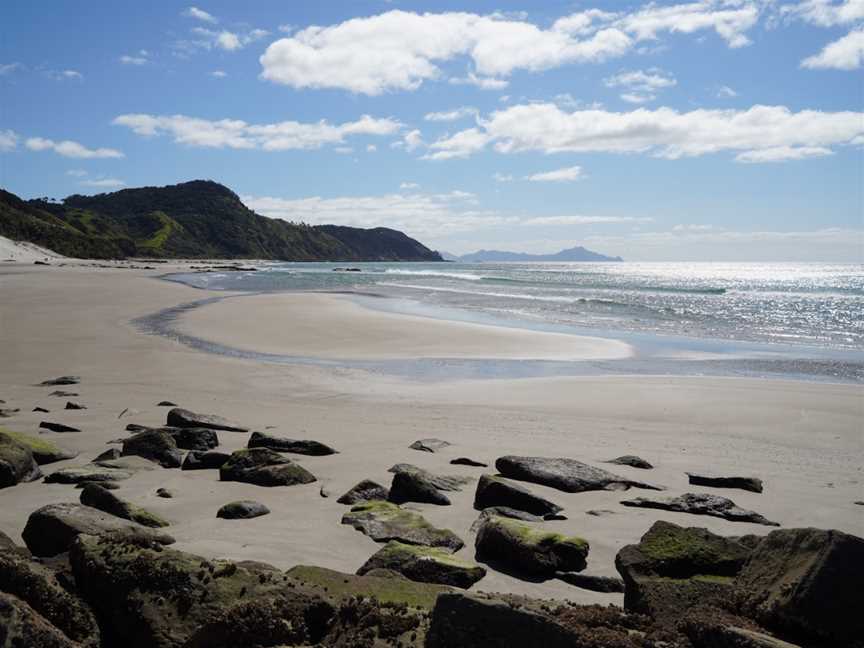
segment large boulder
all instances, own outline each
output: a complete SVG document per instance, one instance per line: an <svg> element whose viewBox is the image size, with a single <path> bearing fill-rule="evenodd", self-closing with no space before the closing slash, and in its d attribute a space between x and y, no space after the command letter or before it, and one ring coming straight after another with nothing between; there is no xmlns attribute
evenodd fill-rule
<svg viewBox="0 0 864 648"><path fill-rule="evenodd" d="M67 551L77 536L84 534L93 535L114 534L124 537L153 543L166 544L174 544L174 538L167 534L115 516L91 507L73 503L59 503L46 505L31 514L23 531L22 536L29 550L36 556L53 556Z"/></svg>
<svg viewBox="0 0 864 648"><path fill-rule="evenodd" d="M34 459L39 466L74 458L78 456L78 452L64 449L51 442L39 437L9 430L4 428L0 428L0 437L8 437L30 449Z"/></svg>
<svg viewBox="0 0 864 648"><path fill-rule="evenodd" d="M438 490L447 491L461 491L463 486L472 481L472 477L467 477L455 475L441 475L435 474L413 465L404 463L397 463L387 471L395 474L402 473L406 473L419 474L427 481L434 485Z"/></svg>
<svg viewBox="0 0 864 648"><path fill-rule="evenodd" d="M184 470L220 469L230 458L230 454L216 451L201 452L199 451L190 451L186 456L180 469Z"/></svg>
<svg viewBox="0 0 864 648"><path fill-rule="evenodd" d="M5 648L31 647L48 648L80 648L80 644L67 637L61 630L54 626L24 601L15 596L0 592L0 644Z"/></svg>
<svg viewBox="0 0 864 648"><path fill-rule="evenodd" d="M377 542L388 542L394 539L407 544L441 547L453 552L458 551L465 543L449 529L439 529L433 526L419 514L403 509L391 502L369 501L354 506L342 517L342 523L351 525Z"/></svg>
<svg viewBox="0 0 864 648"><path fill-rule="evenodd" d="M537 577L552 577L557 572L582 571L585 567L590 544L585 540L574 536L570 537L557 533L547 531L525 522L508 518L490 516L481 524L476 536L475 545L477 559L510 572Z"/></svg>
<svg viewBox="0 0 864 648"><path fill-rule="evenodd" d="M763 492L763 483L761 479L750 476L725 476L702 472L687 472L689 484L717 488L734 488L759 493Z"/></svg>
<svg viewBox="0 0 864 648"><path fill-rule="evenodd" d="M267 487L286 486L310 483L316 481L315 476L304 468L272 450L264 448L256 448L236 451L230 456L229 460L220 467L220 480L243 482Z"/></svg>
<svg viewBox="0 0 864 648"><path fill-rule="evenodd" d="M352 505L364 501L387 500L389 496L389 489L371 480L366 479L361 481L337 499L337 503Z"/></svg>
<svg viewBox="0 0 864 648"><path fill-rule="evenodd" d="M854 645L864 639L864 617L861 613L862 587L864 580L864 539L840 531L801 528L772 531L760 542L738 576L736 584L746 610L767 627L786 633L792 638L801 637L805 641L819 641L832 645Z"/></svg>
<svg viewBox="0 0 864 648"><path fill-rule="evenodd" d="M625 546L617 553L615 565L625 584L625 609L658 618L664 617L700 604L720 601L731 598L733 579L748 559L751 549L736 539L719 536L703 528L683 527L664 521L657 521L642 537L638 544Z"/></svg>
<svg viewBox="0 0 864 648"><path fill-rule="evenodd" d="M410 502L416 502L443 505L450 505L450 499L436 488L433 483L419 473L402 472L394 474L389 493L389 501L399 504Z"/></svg>
<svg viewBox="0 0 864 648"><path fill-rule="evenodd" d="M279 571L269 565L208 559L192 554L157 547L141 542L130 543L116 538L81 536L71 548L69 558L74 576L83 597L92 605L100 620L108 644L136 648L176 648L196 646L308 645L321 639L320 619L329 619L335 609L319 597L304 594ZM307 615L316 621L312 633L307 626ZM255 624L261 622L257 639Z"/></svg>
<svg viewBox="0 0 864 648"><path fill-rule="evenodd" d="M0 435L0 488L13 486L19 483L32 481L41 477L41 472L29 447L6 435Z"/></svg>
<svg viewBox="0 0 864 648"><path fill-rule="evenodd" d="M121 518L132 521L150 528L160 528L169 526L169 523L159 516L123 500L109 490L96 483L88 483L83 487L80 498L81 504L91 507Z"/></svg>
<svg viewBox="0 0 864 648"><path fill-rule="evenodd" d="M496 468L504 477L540 484L568 492L580 492L596 490L626 490L632 487L654 490L663 490L659 487L632 480L569 458L555 458L520 456L504 456L496 460Z"/></svg>
<svg viewBox="0 0 864 648"><path fill-rule="evenodd" d="M442 584L465 589L469 588L486 575L486 570L482 567L462 560L441 549L431 547L405 544L397 541L391 541L376 553L357 571L358 575L363 575L377 569L385 569L397 572L414 581Z"/></svg>
<svg viewBox="0 0 864 648"><path fill-rule="evenodd" d="M325 456L335 454L338 452L331 447L317 441L311 440L299 440L275 437L259 432L253 432L247 444L247 448L256 448L260 447L267 448L278 451L311 456Z"/></svg>
<svg viewBox="0 0 864 648"><path fill-rule="evenodd" d="M532 493L528 489L499 477L484 473L480 478L475 495L474 509L481 510L491 507L505 507L524 511L542 517L552 517L557 515L563 508L548 500Z"/></svg>
<svg viewBox="0 0 864 648"><path fill-rule="evenodd" d="M248 432L249 428L239 425L219 416L195 413L182 408L174 408L168 412L166 424L173 427L190 428L207 428L215 430L219 430L235 432Z"/></svg>
<svg viewBox="0 0 864 648"><path fill-rule="evenodd" d="M53 571L14 552L0 551L0 591L18 598L25 603L70 640L78 642L82 648L97 648L100 644L100 632L96 620L88 607L61 584ZM0 631L0 645L10 645L2 641L2 631ZM11 645L42 645L33 643L29 644L16 644Z"/></svg>
<svg viewBox="0 0 864 648"><path fill-rule="evenodd" d="M657 509L699 515L705 515L738 522L746 522L771 526L780 526L779 523L769 520L756 512L738 507L732 500L716 495L704 493L686 493L680 496L668 498L645 498L641 497L630 500L624 500L620 503L625 506Z"/></svg>
<svg viewBox="0 0 864 648"><path fill-rule="evenodd" d="M221 445L215 431L207 428L165 428L175 441L178 448L191 451L201 451L205 452Z"/></svg>
<svg viewBox="0 0 864 648"><path fill-rule="evenodd" d="M178 468L182 465L183 454L179 449L173 437L168 433L156 430L140 432L123 441L122 450L122 456L139 456L151 461L158 463L165 468Z"/></svg>

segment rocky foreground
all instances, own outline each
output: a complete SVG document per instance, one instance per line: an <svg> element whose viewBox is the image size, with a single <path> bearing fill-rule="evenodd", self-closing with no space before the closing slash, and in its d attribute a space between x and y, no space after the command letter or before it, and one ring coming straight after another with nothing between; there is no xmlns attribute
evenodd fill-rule
<svg viewBox="0 0 864 648"><path fill-rule="evenodd" d="M474 507L479 513L468 540L432 524L409 505L414 502L452 507L448 494L466 488L473 478L434 474L405 462L393 466L390 486L365 479L343 494L320 492L346 506L342 522L382 544L354 575L302 564L284 572L265 563L216 560L174 550L169 522L115 493L141 470L213 470L221 479L276 489L315 482L317 476L285 455L327 456L338 451L314 440L281 438L252 432L246 448L230 453L219 452L219 434L249 434L249 428L214 415L196 413L162 402L168 410L163 428L128 424L129 435L86 464L51 471L45 466L76 456L37 436L0 430L0 488L38 479L70 486L70 500L33 510L22 535L26 549L0 532L0 646L108 647L429 646L515 646L603 648L783 648L864 647L864 617L859 613L864 572L864 540L836 530L779 528L765 535L724 537L703 529L657 521L637 543L621 549L614 562L621 579L583 574L591 548L588 539L556 533L550 521L564 516L563 507L532 492L526 484L540 484L568 493L595 490L663 490L660 485L628 479L570 458L501 456L492 471L482 462L463 456L451 462L478 468ZM624 606L587 606L479 591L489 569L527 580L561 579L579 588L624 593ZM718 494L690 493L675 497L639 497L620 504L780 526ZM271 513L262 503L246 500L226 503L216 514L226 519L247 520ZM733 476L697 475L696 480L716 487L755 490L756 481ZM438 439L421 439L410 446L413 451L438 452L450 444ZM63 434L79 433L59 420L45 420L42 427ZM650 463L627 455L610 462L650 469ZM46 387L76 385L77 377L65 376L42 383ZM476 563L453 555L470 542ZM160 488L159 497L173 498L172 492Z"/></svg>

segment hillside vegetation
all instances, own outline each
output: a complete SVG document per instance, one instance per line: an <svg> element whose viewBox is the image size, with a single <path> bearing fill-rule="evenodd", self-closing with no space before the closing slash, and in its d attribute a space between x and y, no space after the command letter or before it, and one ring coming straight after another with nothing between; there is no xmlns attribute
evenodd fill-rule
<svg viewBox="0 0 864 648"><path fill-rule="evenodd" d="M400 232L384 228L367 230L335 226L312 226L263 217L248 209L231 190L215 182L199 180L170 186L134 188L94 196L72 195L58 203L41 200L26 201L0 189L0 235L18 241L28 241L67 256L86 258L158 257L167 258L249 258L300 261L338 260L343 261L439 261L441 256Z"/></svg>

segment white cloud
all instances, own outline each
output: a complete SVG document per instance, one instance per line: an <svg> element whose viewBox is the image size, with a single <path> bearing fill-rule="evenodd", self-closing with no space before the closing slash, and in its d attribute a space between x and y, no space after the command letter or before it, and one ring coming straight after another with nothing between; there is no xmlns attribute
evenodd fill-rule
<svg viewBox="0 0 864 648"><path fill-rule="evenodd" d="M144 114L124 114L114 119L112 124L130 127L136 134L145 136L170 135L176 143L197 147L245 149L260 149L270 151L316 149L329 144L338 145L343 143L346 137L354 135L386 136L398 132L402 127L401 122L388 118L378 119L365 115L355 121L332 125L324 120L313 123L287 121L270 124L249 124L241 120L224 119L220 120L210 120L179 115L163 116Z"/></svg>
<svg viewBox="0 0 864 648"><path fill-rule="evenodd" d="M100 179L84 180L79 183L84 186L99 188L115 188L125 186L127 182L114 178L98 178Z"/></svg>
<svg viewBox="0 0 864 648"><path fill-rule="evenodd" d="M378 147L374 144L368 144L366 147L366 151L369 152L376 152Z"/></svg>
<svg viewBox="0 0 864 648"><path fill-rule="evenodd" d="M527 219L520 222L521 225L530 226L559 226L603 224L638 223L652 222L655 219L648 217L628 217L606 216L576 215L565 215L561 216L535 217Z"/></svg>
<svg viewBox="0 0 864 648"><path fill-rule="evenodd" d="M450 122L459 120L468 117L476 116L479 112L476 108L468 106L464 106L449 111L433 112L428 113L424 116L424 120L428 121L443 122Z"/></svg>
<svg viewBox="0 0 864 648"><path fill-rule="evenodd" d="M66 175L74 177L84 177L88 175L88 171L81 169L71 169L66 171Z"/></svg>
<svg viewBox="0 0 864 648"><path fill-rule="evenodd" d="M229 51L233 51L241 48L242 46L239 36L233 32L225 31L221 31L215 38L215 42L219 48Z"/></svg>
<svg viewBox="0 0 864 648"><path fill-rule="evenodd" d="M196 50L204 50L219 49L229 52L237 51L269 35L268 31L261 29L253 29L243 32L236 32L225 29L215 30L202 27L195 27L191 31L199 39L188 41L180 41L175 44L175 48L184 53L190 53Z"/></svg>
<svg viewBox="0 0 864 648"><path fill-rule="evenodd" d="M124 55L119 58L119 62L123 64L130 65L134 65L139 66L144 65L149 62L147 57L142 55L136 56Z"/></svg>
<svg viewBox="0 0 864 648"><path fill-rule="evenodd" d="M182 14L183 16L188 17L212 24L219 22L214 16L205 11L193 6L189 6Z"/></svg>
<svg viewBox="0 0 864 648"><path fill-rule="evenodd" d="M829 156L833 154L833 150L823 147L815 147L801 146L797 147L787 146L779 146L770 148L743 152L738 154L734 159L739 162L750 163L781 162L786 161L808 159Z"/></svg>
<svg viewBox="0 0 864 648"><path fill-rule="evenodd" d="M719 98L733 98L738 96L738 94L735 90L728 86L722 84L717 90L715 95Z"/></svg>
<svg viewBox="0 0 864 648"><path fill-rule="evenodd" d="M16 133L9 129L5 130L0 130L0 152L8 152L16 149L17 147L18 137Z"/></svg>
<svg viewBox="0 0 864 648"><path fill-rule="evenodd" d="M121 158L125 155L118 150L110 148L105 148L91 149L77 142L69 140L59 141L59 142L49 139L37 137L26 139L25 146L32 151L39 151L52 150L56 153L65 157L85 159L104 158Z"/></svg>
<svg viewBox="0 0 864 648"><path fill-rule="evenodd" d="M215 78L224 78L228 76L227 73L222 70L215 70L210 73L210 77L211 76Z"/></svg>
<svg viewBox="0 0 864 648"><path fill-rule="evenodd" d="M420 187L419 183L409 182L402 182L399 186L400 189L405 190L410 190L419 189Z"/></svg>
<svg viewBox="0 0 864 648"><path fill-rule="evenodd" d="M702 0L662 8L652 3L631 14L592 10L562 17L546 30L518 16L495 14L484 16L465 12L417 13L396 10L369 17L355 18L329 26L311 26L272 43L260 58L263 79L300 88L338 88L374 96L390 90L415 90L424 82L439 79L445 75L438 64L462 57L470 58L467 76L450 78L450 83L467 83L490 89L506 87L506 77L517 70L540 71L567 64L600 62L626 54L641 40L656 40L663 34L715 30L731 48L749 44L746 34L759 17L758 0Z"/></svg>
<svg viewBox="0 0 864 648"><path fill-rule="evenodd" d="M613 76L604 79L604 84L610 88L622 88L626 91L620 95L622 99L631 103L645 103L655 99L657 91L674 86L678 83L673 76L657 68L652 68L646 71L641 70L623 71Z"/></svg>
<svg viewBox="0 0 864 648"><path fill-rule="evenodd" d="M499 153L535 151L547 153L573 152L642 153L669 159L675 159L729 151L746 153L751 157L759 151L789 147L796 150L822 148L854 143L856 137L864 136L864 112L829 112L806 110L794 112L783 106L754 106L746 110L717 110L701 109L684 112L665 107L652 110L642 108L628 112L612 112L604 110L586 110L567 112L548 102L513 106L493 113L486 119L479 120L479 126L443 138L429 145L433 159L466 157L492 144Z"/></svg>
<svg viewBox="0 0 864 648"><path fill-rule="evenodd" d="M406 134L401 141L395 142L390 146L393 148L403 148L407 151L412 151L420 147L426 145L422 138L421 130L414 129Z"/></svg>
<svg viewBox="0 0 864 648"><path fill-rule="evenodd" d="M497 182L511 182L514 180L514 176L511 174L503 174L499 172L495 172L492 177Z"/></svg>
<svg viewBox="0 0 864 648"><path fill-rule="evenodd" d="M787 5L780 8L780 14L789 18L799 19L818 26L827 27L852 23L864 19L864 0L841 0L838 4L831 0L806 0L793 5Z"/></svg>
<svg viewBox="0 0 864 648"><path fill-rule="evenodd" d="M534 182L570 182L582 179L583 177L581 166L572 166L551 171L538 173L533 174L525 177L526 180Z"/></svg>
<svg viewBox="0 0 864 648"><path fill-rule="evenodd" d="M280 24L277 28L279 32L288 34L289 33L293 32L295 28L295 26L291 24L286 23L284 24Z"/></svg>
<svg viewBox="0 0 864 648"><path fill-rule="evenodd" d="M354 152L354 150L352 147L344 146L334 147L334 152L341 154L350 154Z"/></svg>
<svg viewBox="0 0 864 648"><path fill-rule="evenodd" d="M45 74L52 79L60 81L67 80L82 80L83 76L79 71L72 69L66 69L57 71L55 70L46 71Z"/></svg>
<svg viewBox="0 0 864 648"><path fill-rule="evenodd" d="M718 229L714 226L709 224L678 224L673 227L672 231L676 232L687 231L691 232L708 231Z"/></svg>
<svg viewBox="0 0 864 648"><path fill-rule="evenodd" d="M23 67L20 63L15 62L7 64L0 64L0 76L4 76L10 74L15 71Z"/></svg>
<svg viewBox="0 0 864 648"><path fill-rule="evenodd" d="M864 63L864 27L851 31L845 36L825 46L819 54L804 59L801 63L802 67L813 69L824 69L855 70L861 68Z"/></svg>

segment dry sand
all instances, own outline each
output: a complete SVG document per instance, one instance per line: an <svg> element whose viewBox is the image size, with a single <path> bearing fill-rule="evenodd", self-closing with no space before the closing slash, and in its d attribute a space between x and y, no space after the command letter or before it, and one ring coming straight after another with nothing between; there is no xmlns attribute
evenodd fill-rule
<svg viewBox="0 0 864 648"><path fill-rule="evenodd" d="M423 383L349 369L262 363L198 352L169 339L142 334L129 323L133 318L208 296L206 292L154 279L153 271L6 264L0 268L0 398L23 412L0 425L35 434L41 419L81 426L82 434L46 434L52 441L82 451L77 459L44 467L45 471L86 462L108 447L106 441L124 437L126 423L161 424L167 411L155 404L166 398L193 410L223 415L279 436L317 439L341 450L337 456L296 458L320 478L318 484L272 489L218 481L218 472L153 469L122 483L118 494L169 519L177 548L211 556L261 560L286 568L304 562L354 572L379 546L339 520L346 509L334 499L363 477L389 484L389 466L408 461L436 472L479 476L481 469L448 465L451 458L463 455L490 461L505 453L573 457L593 464L623 454L639 454L656 465L652 472L608 465L620 474L668 486L670 496L686 492L718 492L785 525L836 528L864 536L864 507L852 503L864 498L864 393L861 386L765 380L651 377L599 377ZM204 337L251 348L306 355L372 357L398 351L399 355L445 356L548 357L556 348L583 358L628 352L615 343L578 339L561 341L540 335L367 312L342 298L303 295L229 299L192 313L185 324ZM614 575L614 555L622 545L636 541L655 519L708 528L724 534L768 533L769 527L620 506L620 500L649 493L639 491L570 494L532 485L531 489L565 506L568 520L547 523L549 528L586 537L591 545L587 574ZM78 500L74 487L36 482L0 490L0 529L18 539L30 512L47 503ZM621 595L590 593L555 580L531 584L492 571L476 588L592 602L621 602ZM434 523L454 529L467 543L460 555L473 559L473 484L452 497L453 506L412 505ZM688 487L683 471L695 469L757 475L765 480L764 494ZM221 504L238 498L261 500L273 514L250 521L219 520L214 515ZM71 388L88 410L62 411L65 400L47 396L53 388L33 386L42 380L64 374L81 375L81 384ZM450 440L454 445L437 455L415 451L407 446L423 436ZM244 447L248 435L224 432L219 435L225 449ZM159 486L174 490L174 500L154 496ZM49 415L29 412L37 404L52 410ZM335 495L327 500L318 494L322 485ZM597 509L611 511L597 518L585 512ZM118 419L125 408L138 412Z"/></svg>

